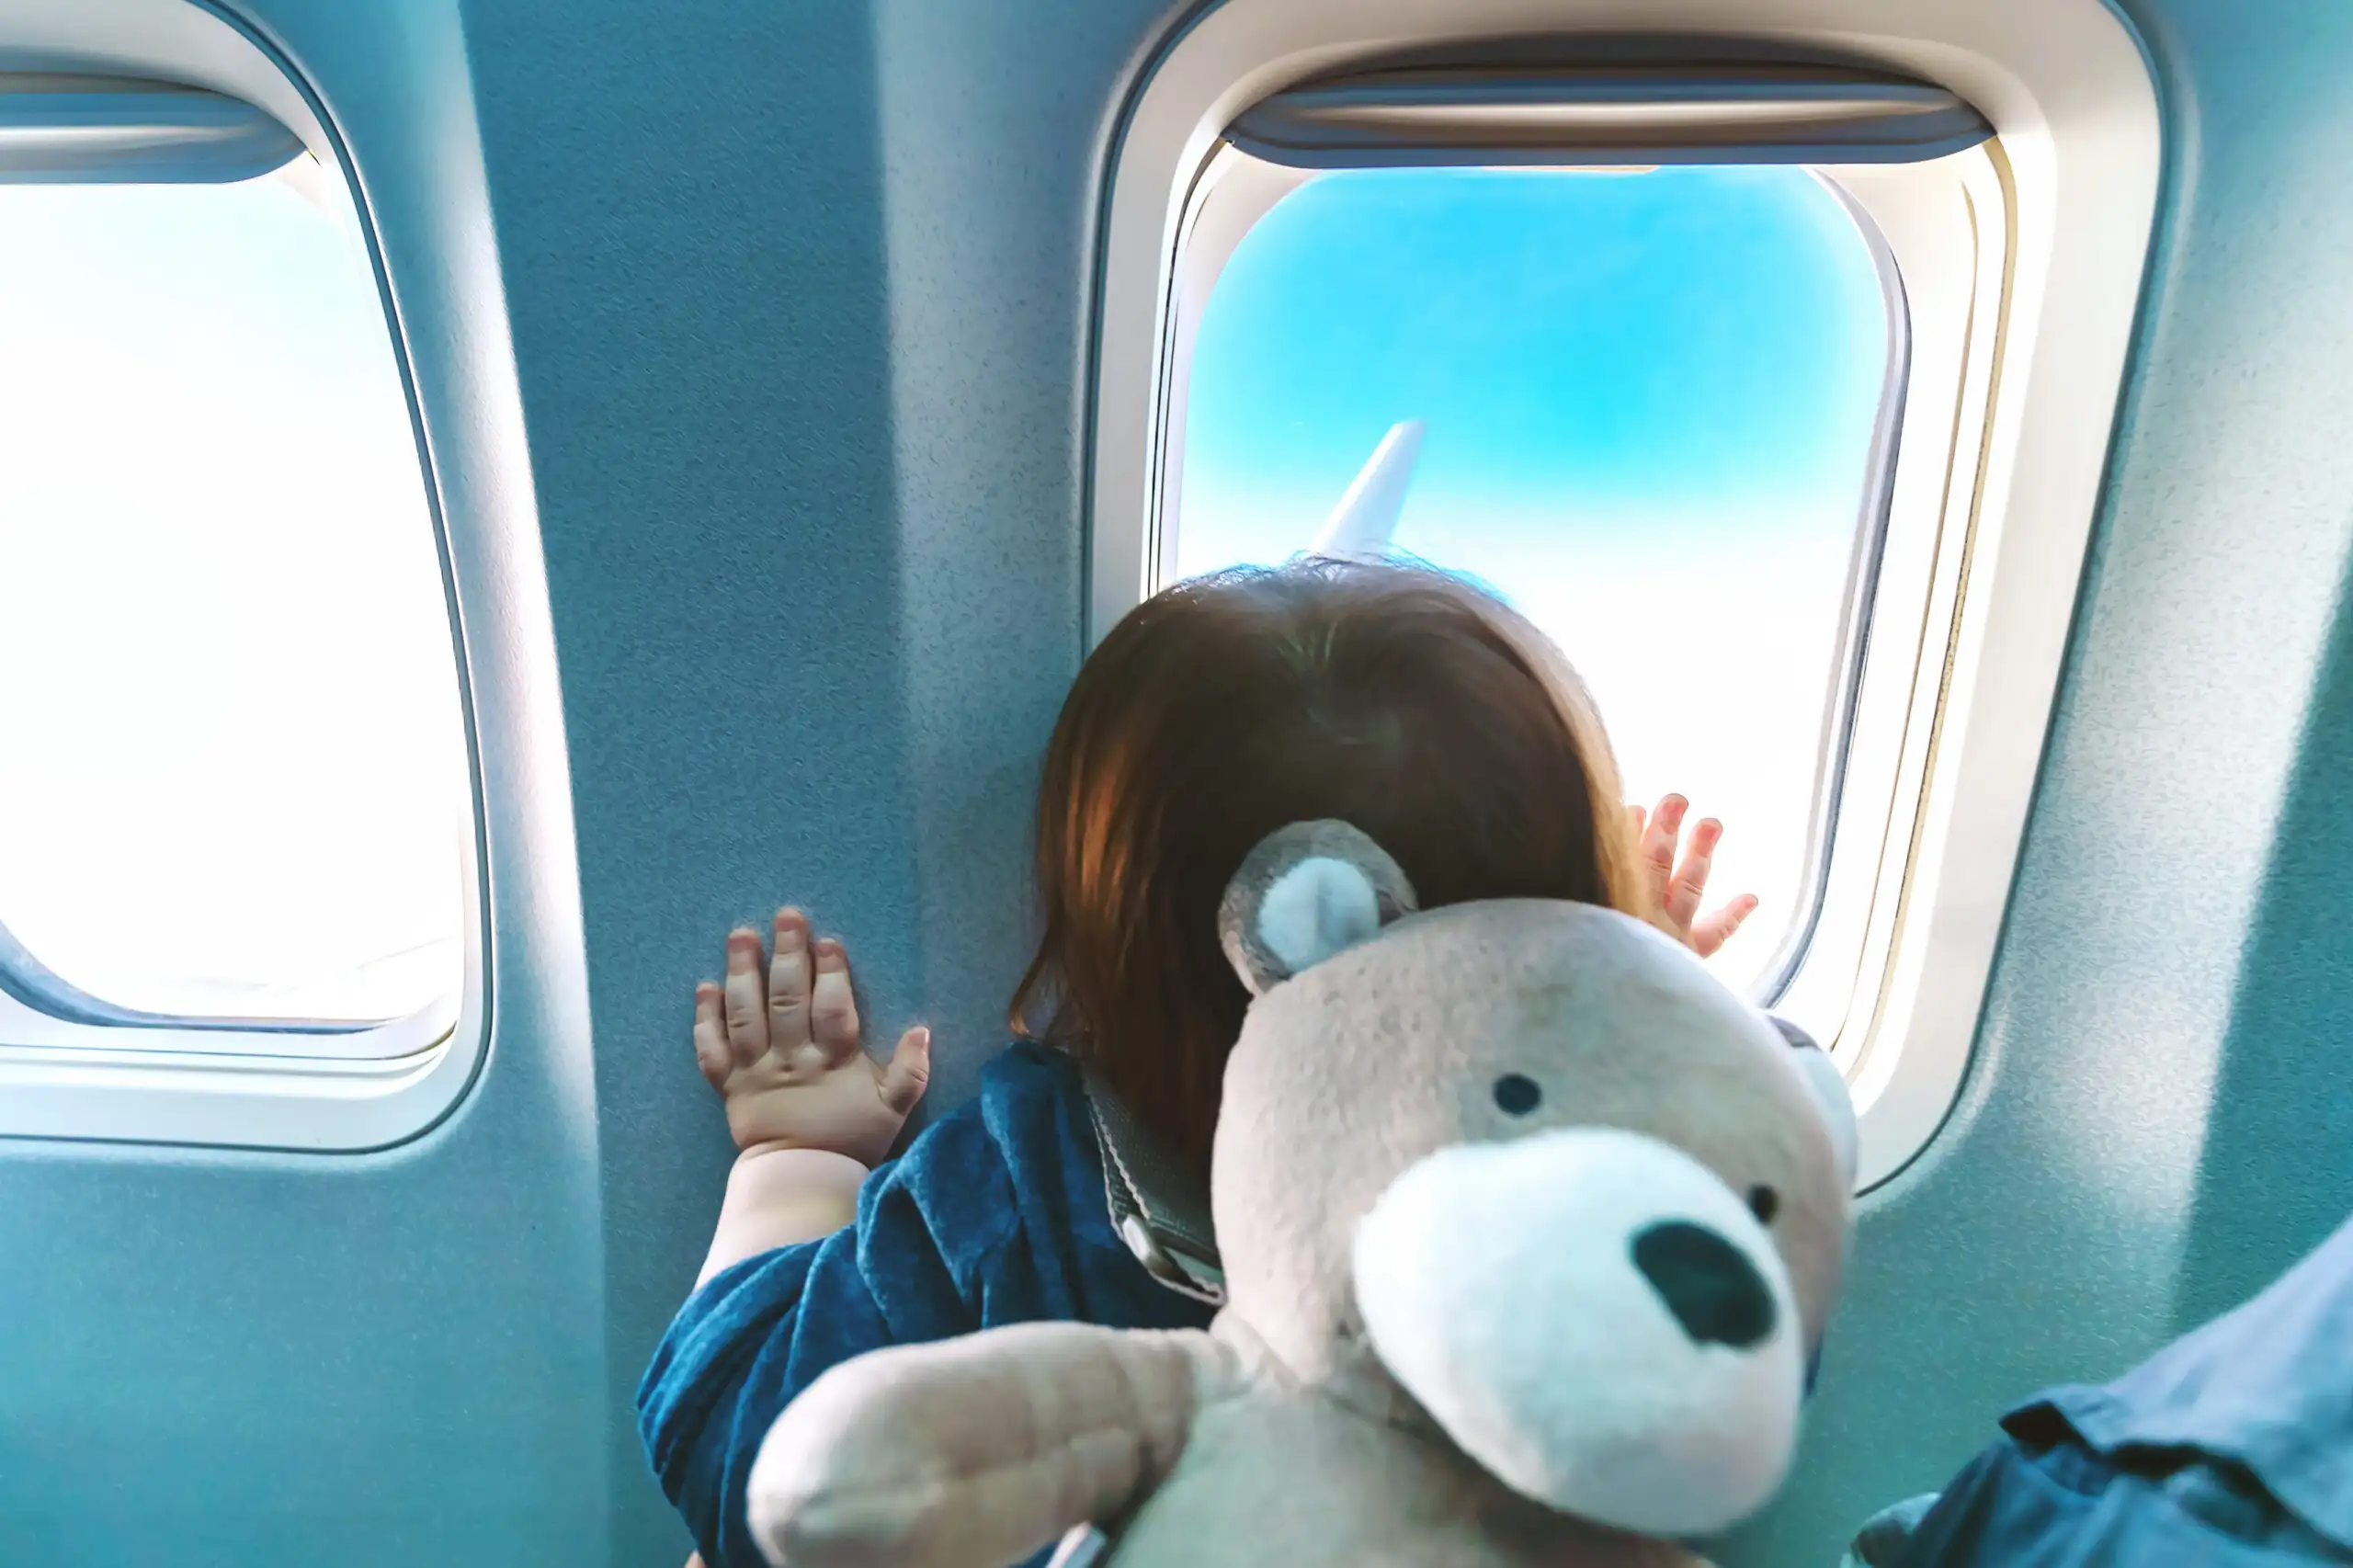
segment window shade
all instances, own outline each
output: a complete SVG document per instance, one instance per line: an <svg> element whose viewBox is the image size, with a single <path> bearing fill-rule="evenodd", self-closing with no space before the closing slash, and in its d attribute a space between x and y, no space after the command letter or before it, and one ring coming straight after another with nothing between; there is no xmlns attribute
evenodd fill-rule
<svg viewBox="0 0 2353 1568"><path fill-rule="evenodd" d="M256 177L278 168L306 150L300 139L271 115L244 101L199 88L151 81L98 76L0 72L0 184L223 183Z"/></svg>
<svg viewBox="0 0 2353 1568"><path fill-rule="evenodd" d="M1892 163L1921 161L1964 150L1991 137L1992 128L1973 108L1946 89L1922 82L1842 66L1760 62L1715 65L1597 64L1389 68L1313 81L1276 95L1247 111L1227 131L1227 140L1252 156L1289 166L1325 169L1378 165L1473 165L1733 163Z"/></svg>

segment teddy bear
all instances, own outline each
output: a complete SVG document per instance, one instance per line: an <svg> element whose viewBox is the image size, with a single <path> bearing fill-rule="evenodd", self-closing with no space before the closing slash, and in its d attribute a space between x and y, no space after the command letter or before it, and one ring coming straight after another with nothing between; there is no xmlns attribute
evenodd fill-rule
<svg viewBox="0 0 2353 1568"><path fill-rule="evenodd" d="M1280 1564L1287 1568L1600 1568L1699 1562L1677 1541L1728 1528L1768 1502L1790 1464L1808 1370L1838 1287L1850 1222L1856 1127L1842 1079L1821 1051L1785 1035L1661 931L1613 910L1567 902L1498 899L1419 911L1406 876L1379 846L1345 822L1286 826L1256 846L1231 881L1220 915L1222 944L1253 998L1226 1068L1211 1186L1227 1302L1207 1332L1137 1332L1064 1323L1023 1324L872 1352L827 1371L785 1409L756 1453L746 1505L755 1539L778 1568L1001 1568L1062 1541L1057 1564L1142 1568Z"/></svg>

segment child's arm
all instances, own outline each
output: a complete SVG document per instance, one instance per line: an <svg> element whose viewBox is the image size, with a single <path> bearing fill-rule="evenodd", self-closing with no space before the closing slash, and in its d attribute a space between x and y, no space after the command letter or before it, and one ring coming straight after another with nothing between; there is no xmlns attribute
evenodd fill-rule
<svg viewBox="0 0 2353 1568"><path fill-rule="evenodd" d="M731 1131L739 1149L699 1285L730 1265L774 1249L829 1234L855 1218L858 1191L870 1168L883 1157L926 1085L929 1033L918 1026L903 1035L887 1065L878 1064L862 1051L847 957L838 942L811 939L806 917L789 908L775 916L773 958L765 962L758 935L743 927L729 936L725 985L705 983L698 988L694 1036L698 1065L724 1099Z"/></svg>

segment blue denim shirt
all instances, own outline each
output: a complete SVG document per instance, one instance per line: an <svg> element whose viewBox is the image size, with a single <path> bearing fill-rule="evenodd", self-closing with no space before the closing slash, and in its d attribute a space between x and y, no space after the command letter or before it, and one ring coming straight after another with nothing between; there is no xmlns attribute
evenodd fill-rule
<svg viewBox="0 0 2353 1568"><path fill-rule="evenodd" d="M1120 1237L1109 1220L1101 1161L1075 1064L1052 1049L1017 1043L985 1068L979 1095L916 1137L903 1158L877 1168L862 1187L855 1223L830 1236L743 1260L708 1280L676 1313L639 1387L639 1430L658 1481L688 1526L708 1568L766 1568L745 1525L746 1477L762 1439L786 1403L829 1367L881 1346L942 1339L1000 1324L1056 1319L1137 1328L1205 1327L1213 1309L1157 1283Z"/></svg>
<svg viewBox="0 0 2353 1568"><path fill-rule="evenodd" d="M2052 1568L2088 1562L2129 1568L2200 1564L2222 1568L2281 1568L2288 1563L2353 1562L2353 1221L2349 1221L2272 1286L2233 1312L2177 1340L2132 1370L2104 1386L2066 1385L2044 1391L2002 1417L2005 1437L1979 1455L1907 1530L1892 1511L1876 1524L1881 1540L1859 1539L1852 1560L1883 1568Z"/></svg>

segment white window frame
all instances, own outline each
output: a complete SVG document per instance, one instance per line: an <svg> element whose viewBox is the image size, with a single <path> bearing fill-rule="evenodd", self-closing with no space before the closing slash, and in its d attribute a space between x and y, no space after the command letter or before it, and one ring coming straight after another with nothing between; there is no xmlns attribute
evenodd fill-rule
<svg viewBox="0 0 2353 1568"><path fill-rule="evenodd" d="M1888 1181L1927 1148L1957 1098L1976 1033L2066 642L2148 254L2162 149L2154 89L2136 40L2098 0L1225 0L1168 42L1131 102L1114 144L1102 237L1092 407L1087 625L1090 646L1174 568L1177 473L1191 343L1210 285L1251 222L1306 175L1257 164L1225 200L1236 165L1218 151L1221 133L1249 106L1296 83L1379 58L1481 38L1581 32L1753 38L1862 60L1947 86L1980 110L1996 133L1983 148L1930 163L1820 169L1901 276L1910 331L1885 541L1870 610L1873 623L1853 686L1851 731L1825 723L1822 776L1837 786L1838 829L1820 856L1821 906L1767 983L1769 999L1827 1043L1854 1090L1862 1131L1859 1190Z"/></svg>
<svg viewBox="0 0 2353 1568"><path fill-rule="evenodd" d="M416 1014L372 1027L118 1023L65 1018L0 993L0 1139L106 1141L315 1152L377 1150L407 1141L444 1119L474 1081L487 1053L490 1016L490 932L474 692L453 608L471 571L453 556L444 525L445 497L424 441L413 372L364 191L315 99L255 37L208 7L186 0L0 0L0 51L9 69L172 80L242 99L272 114L296 136L348 199L384 305L386 328L417 440L433 544L451 607L450 650L465 736L467 824L453 872L462 884L462 976L458 987Z"/></svg>

